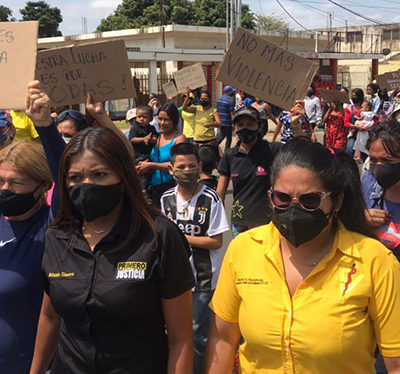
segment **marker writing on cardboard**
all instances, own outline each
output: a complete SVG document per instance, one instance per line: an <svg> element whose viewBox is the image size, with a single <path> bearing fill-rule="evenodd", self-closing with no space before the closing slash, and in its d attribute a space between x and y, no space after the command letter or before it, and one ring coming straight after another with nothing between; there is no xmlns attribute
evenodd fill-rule
<svg viewBox="0 0 400 374"><path fill-rule="evenodd" d="M15 38L15 37L12 31L7 30L3 29L0 29L0 46L3 44L9 44L14 42ZM4 64L8 63L8 52L6 48L7 47L0 47L0 64Z"/></svg>

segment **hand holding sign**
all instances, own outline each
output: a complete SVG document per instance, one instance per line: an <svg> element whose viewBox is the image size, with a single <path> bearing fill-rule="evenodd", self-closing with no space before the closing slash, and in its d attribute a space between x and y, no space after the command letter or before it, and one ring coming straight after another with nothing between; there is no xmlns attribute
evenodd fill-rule
<svg viewBox="0 0 400 374"><path fill-rule="evenodd" d="M218 74L217 79L222 82L240 89L284 109L290 110L294 104L295 100L304 96L318 68L317 64L307 60L278 46L273 43L240 28L236 33Z"/></svg>
<svg viewBox="0 0 400 374"><path fill-rule="evenodd" d="M104 101L123 98L136 97L135 90L127 57L125 45L121 39L112 41L96 43L64 48L41 51L38 54L36 68L36 78L41 81L43 89L48 95L54 105L58 106L84 103L89 92L93 95L96 101Z"/></svg>
<svg viewBox="0 0 400 374"><path fill-rule="evenodd" d="M0 101L0 108L8 109L25 110L24 101L27 84L34 79L34 72L36 57L36 52L38 25L38 21L31 21L29 22L10 22L0 23L0 74L1 80Z"/></svg>

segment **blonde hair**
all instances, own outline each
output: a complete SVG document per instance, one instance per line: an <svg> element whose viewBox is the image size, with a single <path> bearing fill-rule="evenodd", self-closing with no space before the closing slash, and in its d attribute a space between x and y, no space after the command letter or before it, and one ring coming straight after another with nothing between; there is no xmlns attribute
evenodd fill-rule
<svg viewBox="0 0 400 374"><path fill-rule="evenodd" d="M10 162L18 171L23 173L36 181L40 183L47 183L49 188L53 182L53 180L42 145L32 141L24 141L12 143L0 150L0 164L4 162Z"/></svg>

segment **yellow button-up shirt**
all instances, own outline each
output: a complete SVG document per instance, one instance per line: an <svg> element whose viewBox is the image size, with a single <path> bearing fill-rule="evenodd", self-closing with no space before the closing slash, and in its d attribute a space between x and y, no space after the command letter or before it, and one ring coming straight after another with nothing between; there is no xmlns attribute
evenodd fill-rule
<svg viewBox="0 0 400 374"><path fill-rule="evenodd" d="M287 285L280 247L280 234L272 223L246 232L232 241L225 256L216 290L210 306L221 319L238 324L245 342L240 349L240 366L243 374L257 373L340 374L374 374L374 352L377 343L384 357L400 357L400 265L391 252L376 240L349 231L339 222L333 250L309 273L291 298Z"/></svg>

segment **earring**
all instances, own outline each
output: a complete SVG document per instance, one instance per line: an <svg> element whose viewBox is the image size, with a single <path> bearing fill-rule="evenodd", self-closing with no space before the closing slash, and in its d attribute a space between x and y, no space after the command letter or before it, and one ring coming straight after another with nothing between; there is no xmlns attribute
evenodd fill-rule
<svg viewBox="0 0 400 374"><path fill-rule="evenodd" d="M337 218L338 218L338 214L339 210L335 210L333 214L334 217Z"/></svg>

